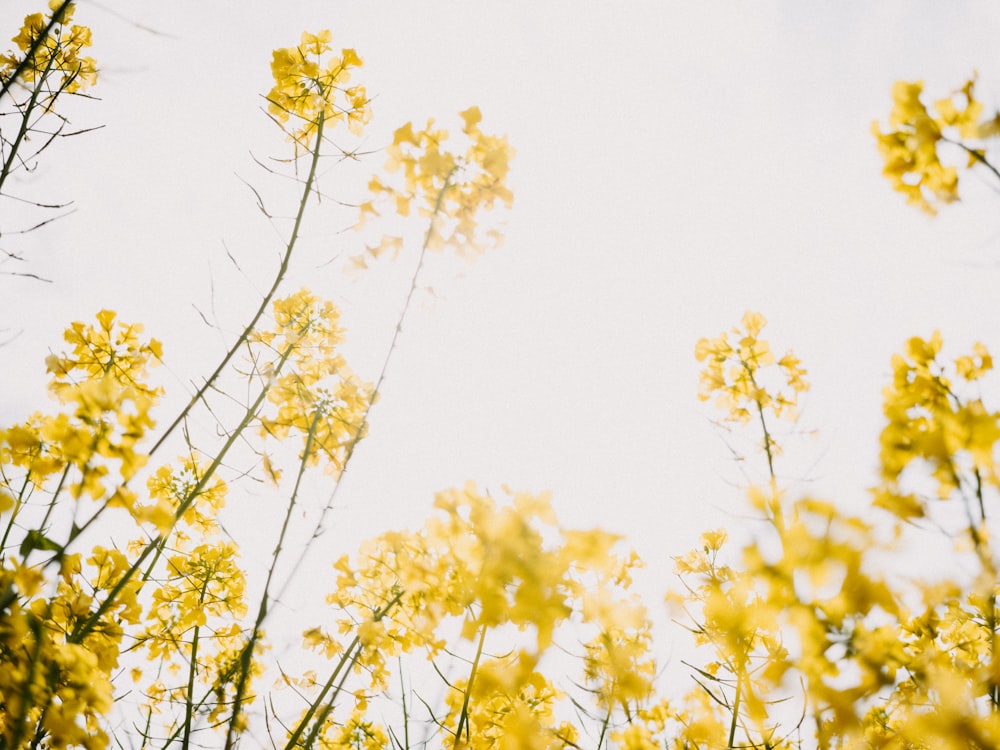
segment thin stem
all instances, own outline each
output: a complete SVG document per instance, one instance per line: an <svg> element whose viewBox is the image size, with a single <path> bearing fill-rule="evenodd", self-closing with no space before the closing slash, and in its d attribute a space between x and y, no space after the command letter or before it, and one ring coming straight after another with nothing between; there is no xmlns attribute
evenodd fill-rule
<svg viewBox="0 0 1000 750"><path fill-rule="evenodd" d="M182 740L182 750L189 750L194 706L193 696L194 686L197 670L198 647L199 643L200 626L196 625L193 630L190 659L188 681L185 705L184 730Z"/></svg>
<svg viewBox="0 0 1000 750"><path fill-rule="evenodd" d="M41 665L43 627L40 621L32 618L28 623L34 637L34 648L28 663L29 665L27 673L19 691L21 702L12 717L15 721L14 730L7 735L12 737L10 748L20 748L22 740L27 729L27 720L33 706L32 702L31 687L35 683L37 671Z"/></svg>
<svg viewBox="0 0 1000 750"><path fill-rule="evenodd" d="M334 684L342 671L354 664L360 654L360 637L355 635L318 695L290 735L284 750L291 750L297 746L306 727L316 716L316 721L304 745L307 748L312 746L326 718L332 709L332 701L338 694L349 671L345 671L338 685L334 689ZM379 622L402 598L404 592L401 588L382 608L374 613L372 621ZM330 701L322 711L318 709L332 689L333 691Z"/></svg>
<svg viewBox="0 0 1000 750"><path fill-rule="evenodd" d="M402 658L399 656L398 661L400 673L401 694L401 698L403 718L404 741L403 746L405 750L409 750L409 720L408 709L406 701L406 688L404 680L402 665Z"/></svg>
<svg viewBox="0 0 1000 750"><path fill-rule="evenodd" d="M733 705L732 710L732 717L728 740L728 748L731 750L734 748L735 735L738 723L743 677L743 669L741 668L737 673L737 680Z"/></svg>
<svg viewBox="0 0 1000 750"><path fill-rule="evenodd" d="M598 740L596 744L596 748L601 748L607 735L607 733L610 728L612 715L613 713L611 707L609 706L601 723L601 728L598 736Z"/></svg>
<svg viewBox="0 0 1000 750"><path fill-rule="evenodd" d="M976 484L976 494L980 515L980 522L985 525L986 521L986 515L984 499L982 476L977 465L973 470Z"/></svg>
<svg viewBox="0 0 1000 750"><path fill-rule="evenodd" d="M203 696L193 704L194 713L200 711L215 697L216 689L213 685L205 688ZM168 748L177 740L183 730L183 723L179 726L175 726L170 735L164 739L160 739L158 747L163 748ZM225 679L220 675L219 680Z"/></svg>
<svg viewBox="0 0 1000 750"><path fill-rule="evenodd" d="M271 584L290 524L292 515L297 503L298 494L312 448L316 430L322 415L322 409L316 408L300 461L295 483L287 508L286 513L272 557L255 621L249 638L241 653L240 668L227 734L225 749L231 750L237 739L237 725L252 667L253 652L261 633L261 627L267 615Z"/></svg>
<svg viewBox="0 0 1000 750"><path fill-rule="evenodd" d="M776 477L774 469L774 457L772 447L772 439L769 432L764 414L764 408L759 398L754 400L764 437L764 445L772 488L776 481ZM749 381L755 390L759 391L754 375L753 369L745 362L741 362L747 373Z"/></svg>
<svg viewBox="0 0 1000 750"><path fill-rule="evenodd" d="M325 115L321 112L318 119L315 144L312 151L308 173L304 183L302 195L288 242L277 273L269 290L264 296L255 314L213 372L152 447L149 453L150 457L157 451L167 438L182 422L220 376L226 366L248 339L276 293L288 270L292 254L298 240L301 226L309 198L312 193L321 152Z"/></svg>
<svg viewBox="0 0 1000 750"><path fill-rule="evenodd" d="M997 631L998 623L997 600L995 587L991 585L988 600L988 609L986 613L986 626L989 632L990 646L991 675L995 674L996 663L1000 654L1000 645ZM994 573L990 578L996 579L992 554L988 547L988 541L984 541L978 532L970 524L970 531L982 566ZM975 481L975 495L978 502L979 522L985 528L986 518L982 477L978 467L974 467L973 474ZM995 677L990 676L988 692L993 712L1000 711L1000 682Z"/></svg>
<svg viewBox="0 0 1000 750"><path fill-rule="evenodd" d="M455 739L452 748L457 749L461 740L462 731L464 727L466 734L466 739L468 740L470 733L468 709L471 697L471 693L479 664L483 651L487 629L487 625L484 623L481 628L479 642L465 690L462 708L455 734Z"/></svg>
<svg viewBox="0 0 1000 750"><path fill-rule="evenodd" d="M458 168L457 165L447 176L437 196L433 213L430 218L430 223L424 237L416 267L411 277L409 289L395 327L393 336L372 390L371 397L362 414L362 418L354 435L348 444L343 462L327 501L315 525L312 538L318 537L324 524L327 513L334 507L334 503L342 484L342 479L368 424L369 415L382 386L409 312L430 243L434 235L437 219L443 206L444 198L451 185L451 180ZM299 569L309 551L309 544L303 546L293 569ZM279 598L291 582L290 576L279 592Z"/></svg>
<svg viewBox="0 0 1000 750"><path fill-rule="evenodd" d="M1000 182L1000 171L992 164L987 160L982 152L972 148L960 141L955 140L942 136L941 140L947 143L957 146L966 152L976 161L984 165Z"/></svg>
<svg viewBox="0 0 1000 750"><path fill-rule="evenodd" d="M2 537L0 540L0 559L2 559L4 550L7 548L7 541L21 510L26 502L25 493L31 494L29 491L34 485L26 474L23 480L22 485L20 490L15 498L15 504L12 510ZM4 477L3 486L10 488L8 481Z"/></svg>
<svg viewBox="0 0 1000 750"><path fill-rule="evenodd" d="M776 481L774 466L774 458L772 448L772 440L767 427L762 405L757 401L757 409L760 422L764 436L764 445L768 466L769 474L772 484Z"/></svg>
<svg viewBox="0 0 1000 750"><path fill-rule="evenodd" d="M17 157L20 146L30 130L30 119L37 104L38 98L43 88L52 65L54 58L50 57L46 64L46 68L36 80L29 100L25 106L18 131L10 145L10 151L0 171L0 190L13 169L13 165Z"/></svg>

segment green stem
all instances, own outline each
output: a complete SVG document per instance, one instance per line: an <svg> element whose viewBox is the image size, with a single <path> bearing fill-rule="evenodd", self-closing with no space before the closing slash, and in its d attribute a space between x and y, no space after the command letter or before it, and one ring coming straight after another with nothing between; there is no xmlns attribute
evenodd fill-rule
<svg viewBox="0 0 1000 750"><path fill-rule="evenodd" d="M153 711L152 707L146 708L145 724L141 731L142 743L139 750L145 750L150 740Z"/></svg>
<svg viewBox="0 0 1000 750"><path fill-rule="evenodd" d="M321 729L333 706L333 701L339 693L351 667L360 655L360 638L356 635L352 640L318 695L290 735L284 750L291 750L296 747L306 727L316 718L315 723L303 746L308 749L313 745ZM402 598L405 591L399 590L382 608L374 613L372 621L379 622ZM320 706L332 690L333 694L325 707L321 711ZM337 680L339 675L341 679L334 689L334 684Z"/></svg>
<svg viewBox="0 0 1000 750"><path fill-rule="evenodd" d="M601 728L596 745L596 748L601 748L610 726L612 715L612 711L609 705L601 724Z"/></svg>
<svg viewBox="0 0 1000 750"><path fill-rule="evenodd" d="M7 546L7 542L16 520L21 510L25 503L25 495L33 485L26 474L23 481L21 489L15 498L15 505L12 510L2 537L0 540L0 560L3 560L3 553ZM9 487L8 483L4 480L4 486Z"/></svg>
<svg viewBox="0 0 1000 750"><path fill-rule="evenodd" d="M444 198L451 185L451 179L459 167L455 166L448 174L437 196L434 209L422 245L417 266L411 278L410 286L394 330L392 339L381 369L373 387L373 392L354 437L347 447L343 467L333 491L335 493L340 484L339 479L351 457L367 426L370 411L385 379L389 363L396 348L417 287L417 283L424 265L430 242L434 235L437 219L443 205Z"/></svg>
<svg viewBox="0 0 1000 750"><path fill-rule="evenodd" d="M466 733L466 738L468 741L470 732L468 710L471 697L471 693L479 664L483 651L487 628L485 622L481 628L480 637L473 663L471 668L464 695L462 708L455 734L455 739L452 748L457 749L461 740L463 727Z"/></svg>
<svg viewBox="0 0 1000 750"><path fill-rule="evenodd" d="M769 432L764 414L763 404L759 398L753 398L764 437L764 445L772 488L775 485L776 479L774 468L774 456L772 448L772 440ZM748 380L755 391L760 391L754 375L754 370L750 367L748 363L741 358L740 363L747 374Z"/></svg>
<svg viewBox="0 0 1000 750"><path fill-rule="evenodd" d="M314 527L311 539L318 537L325 522L326 515L333 507L341 486L343 477L368 424L369 415L381 388L400 337L416 291L419 278L424 265L430 242L434 235L437 219L441 211L446 193L451 188L451 180L458 168L456 165L448 174L436 198L434 210L430 218L430 223L424 237L416 267L410 279L410 286L394 330L393 336L358 427L347 446L344 458L327 501ZM309 549L308 544L303 547L293 569L300 569ZM291 576L285 582L279 592L279 599L291 582Z"/></svg>
<svg viewBox="0 0 1000 750"><path fill-rule="evenodd" d="M31 693L37 671L41 665L42 641L44 629L42 625L36 618L32 617L28 623L35 639L33 652L29 660L29 667L20 691L21 704L12 719L16 722L13 732L9 735L13 738L9 747L13 750L20 748L27 728L27 720L33 706L33 697Z"/></svg>
<svg viewBox="0 0 1000 750"><path fill-rule="evenodd" d="M182 750L189 750L192 727L192 723L194 704L193 697L194 685L197 672L197 663L200 627L196 625L193 630L190 659L187 692L185 702L184 730L182 740Z"/></svg>
<svg viewBox="0 0 1000 750"><path fill-rule="evenodd" d="M170 735L165 738L157 738L158 747L163 748L169 748L180 736L180 734L183 730L183 724L175 727ZM209 685L200 699L194 703L193 709L195 713L203 709L215 695L215 688ZM152 738L148 738L148 728L149 724L147 724L147 735L144 735L144 742Z"/></svg>
<svg viewBox="0 0 1000 750"><path fill-rule="evenodd" d="M732 711L732 717L728 740L728 746L729 750L733 750L734 747L735 735L738 723L741 698L743 674L743 667L737 673L737 680L733 706Z"/></svg>
<svg viewBox="0 0 1000 750"><path fill-rule="evenodd" d="M1000 171L986 159L983 153L966 145L960 141L950 139L943 136L941 138L942 141L959 147L971 156L975 160L983 165L1000 181Z"/></svg>
<svg viewBox="0 0 1000 750"><path fill-rule="evenodd" d="M401 689L401 697L403 717L403 721L404 741L403 746L404 750L409 750L409 720L408 709L406 701L406 688L404 680L402 664L402 659L400 656L398 660Z"/></svg>
<svg viewBox="0 0 1000 750"><path fill-rule="evenodd" d="M302 195L288 242L277 273L269 290L264 296L255 314L213 372L152 447L149 453L150 457L158 450L167 438L184 420L196 404L203 399L206 393L218 379L225 367L249 338L276 293L288 270L292 254L297 242L308 201L313 189L320 157L325 117L320 113L308 172L304 185Z"/></svg>
<svg viewBox="0 0 1000 750"><path fill-rule="evenodd" d="M0 191L7 178L13 170L13 166L21 144L31 129L30 124L31 118L54 62L54 56L49 56L46 66L36 79L35 84L28 102L25 106L18 131L11 143L10 152L0 171Z"/></svg>
<svg viewBox="0 0 1000 750"><path fill-rule="evenodd" d="M300 461L295 483L288 505L267 575L256 618L249 638L241 653L241 666L237 681L236 689L226 737L225 750L231 750L237 740L237 725L251 672L253 652L260 637L262 625L267 615L271 584L297 502L298 493L312 447L317 427L322 416L322 410L316 408Z"/></svg>

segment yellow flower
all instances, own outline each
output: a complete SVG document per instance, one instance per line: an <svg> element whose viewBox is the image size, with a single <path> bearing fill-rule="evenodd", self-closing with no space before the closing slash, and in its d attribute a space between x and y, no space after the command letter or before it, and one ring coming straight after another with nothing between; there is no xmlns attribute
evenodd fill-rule
<svg viewBox="0 0 1000 750"><path fill-rule="evenodd" d="M331 53L331 31L325 29L315 34L303 32L299 46L273 50L271 69L275 84L267 96L269 113L295 143L296 155L311 149L319 128L328 129L343 121L353 133L358 134L371 118L369 103L363 86L346 86L351 76L351 70L362 66L362 61L354 49L342 49L340 58ZM289 120L295 121L290 129L284 129Z"/></svg>
<svg viewBox="0 0 1000 750"><path fill-rule="evenodd" d="M790 352L777 361L781 382L777 388L765 386L768 369L775 365L775 358L768 342L759 336L767 321L761 313L747 311L743 316L742 325L713 339L702 338L695 345L695 359L706 364L700 375L699 398L703 400L714 398L717 406L725 412L728 420L745 423L753 418L762 417L766 411L793 421L797 418L798 394L808 390L805 370L798 359ZM736 339L735 345L728 340L730 332ZM771 442L768 449L774 451L777 447Z"/></svg>
<svg viewBox="0 0 1000 750"><path fill-rule="evenodd" d="M969 156L968 166L972 166L981 161L982 147L977 143L968 144L961 139L976 140L993 136L1000 132L995 123L1000 122L1000 115L990 120L979 122L984 106L974 97L974 76L950 96L934 102L937 117L920 101L924 83L899 81L892 87L893 105L889 118L890 132L882 133L878 122L873 123L872 130L884 162L883 173L895 190L906 196L908 202L931 214L937 213L937 206L958 200L958 171L956 167L944 165L939 158L938 146L943 140L959 144Z"/></svg>
<svg viewBox="0 0 1000 750"><path fill-rule="evenodd" d="M262 434L281 439L293 433L301 435L304 443L303 458L308 465L316 465L324 458L331 473L338 473L354 446L364 435L367 411L372 397L370 385L359 382L338 352L345 333L339 324L340 314L332 302L321 300L305 288L294 294L275 300L272 307L276 326L274 331L255 331L252 342L263 347L255 366L259 371L267 373L268 400L275 408L261 413L260 420Z"/></svg>
<svg viewBox="0 0 1000 750"><path fill-rule="evenodd" d="M936 101L934 106L940 116L942 122L945 126L957 128L961 138L980 138L979 120L983 111L983 104L974 98L975 78L972 78L950 96ZM956 96L965 103L961 110L955 104Z"/></svg>
<svg viewBox="0 0 1000 750"><path fill-rule="evenodd" d="M880 435L882 483L875 490L875 504L906 520L925 515L924 502L909 489L910 475L926 470L934 481L938 499L948 499L963 486L978 487L984 482L995 485L1000 483L994 457L995 447L1000 437L1000 414L988 409L979 398L965 395L966 389L992 368L992 360L986 347L977 343L971 354L955 358L953 371L938 359L943 344L940 332L935 332L928 340L914 337L906 342L904 353L892 356L893 380L884 390L883 411L887 422Z"/></svg>
<svg viewBox="0 0 1000 750"><path fill-rule="evenodd" d="M46 37L41 38L54 12L62 8L64 2L49 2L50 15L36 13L26 16L20 31L12 40L23 55L9 53L0 59L0 79L15 70L29 52L33 54L26 67L22 69L21 78L24 83L35 84L39 95L36 100L45 112L51 111L57 98L63 93L78 93L95 84L98 76L95 60L82 54L83 49L92 45L89 27L71 24L75 8L75 4L68 4L61 17Z"/></svg>
<svg viewBox="0 0 1000 750"><path fill-rule="evenodd" d="M397 179L373 177L368 186L375 199L388 201L398 215L408 216L415 207L431 221L425 237L425 248L435 252L450 246L459 255L470 259L499 244L500 235L497 229L480 226L482 213L493 211L499 204L509 209L514 197L507 185L509 165L514 153L505 136L488 135L480 130L481 112L475 106L460 113L467 145L464 152L451 150L448 131L435 128L433 120L428 120L424 129L418 130L409 122L395 130L392 144L387 147L386 171L402 175ZM399 248L394 238L383 237L379 242L367 246L365 256L352 259L354 267L367 267L366 258L375 258L389 247ZM365 201L359 212L359 227L371 216L379 214L374 201Z"/></svg>

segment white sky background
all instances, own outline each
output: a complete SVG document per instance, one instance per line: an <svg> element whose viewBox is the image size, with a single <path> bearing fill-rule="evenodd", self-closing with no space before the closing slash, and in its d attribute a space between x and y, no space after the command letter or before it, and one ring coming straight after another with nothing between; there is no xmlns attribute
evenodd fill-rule
<svg viewBox="0 0 1000 750"><path fill-rule="evenodd" d="M105 129L55 145L20 192L43 200L74 199L78 212L39 233L3 241L54 283L0 277L1 324L20 334L0 350L0 418L5 424L51 405L44 394L43 359L68 323L109 307L163 341L169 372L161 372L179 404L183 384L208 373L231 341L203 324L193 305L217 318L233 332L258 304L255 289L226 259L226 246L258 288L272 277L282 245L237 174L290 211L296 190L259 170L250 158L288 154L283 137L259 109L270 84L270 50L296 44L303 30L333 29L335 47L355 47L366 65L354 78L376 96L368 147L384 146L397 126L430 117L457 133L457 111L479 104L485 131L506 132L517 151L511 179L516 198L504 247L474 263L428 276L440 298L420 296L339 500L337 546L394 526L416 526L429 513L434 491L474 480L487 489L552 490L563 521L625 533L649 564L651 605L674 581L669 558L690 548L703 528L734 523L742 493L727 483L741 481L698 393L694 342L735 325L748 307L769 317L765 336L779 352L792 347L808 367L812 384L801 426L820 431L780 471L790 483L853 508L875 478L881 397L891 356L907 337L942 329L949 352L961 354L978 338L1000 352L1000 220L995 197L973 176L962 185L967 201L931 221L903 202L884 179L869 124L888 118L893 80L926 78L930 99L942 96L978 68L986 107L1000 106L1000 67L995 63L1000 7L989 2L348 2L289 0L277 6L181 1L80 3L76 21L91 25L102 72L95 101L73 107L73 124ZM352 221L346 212L308 232L286 290L306 284L341 305L349 331L349 359L362 376L373 379L390 337L417 248L369 279L355 282L327 260L359 251L351 234L328 231ZM331 170L322 186L346 202L362 199L363 176L382 168L377 154L356 172ZM12 37L33 3L6 1L0 11L3 34ZM16 204L0 203L0 232L19 225Z"/></svg>

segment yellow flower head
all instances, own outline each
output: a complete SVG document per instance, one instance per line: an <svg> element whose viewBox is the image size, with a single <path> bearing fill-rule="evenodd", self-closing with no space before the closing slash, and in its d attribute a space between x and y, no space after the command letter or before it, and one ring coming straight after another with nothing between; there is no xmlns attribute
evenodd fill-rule
<svg viewBox="0 0 1000 750"><path fill-rule="evenodd" d="M483 228L481 215L502 206L510 209L514 196L506 182L514 152L506 137L484 133L479 126L482 116L477 106L459 113L463 123L462 131L466 143L464 151L451 148L448 131L435 127L434 120L428 120L424 129L416 130L410 122L395 130L393 141L387 148L386 176L374 176L368 184L374 198L360 205L358 228L370 217L380 215L377 202L387 202L399 216L408 216L414 208L431 221L425 236L425 248L436 252L450 246L459 256L471 259L500 244L501 236L497 227ZM354 266L366 267L368 258L375 259L391 250L394 257L402 246L401 237L384 236L376 243L367 247L364 254L353 259Z"/></svg>
<svg viewBox="0 0 1000 750"><path fill-rule="evenodd" d="M875 504L906 520L925 515L924 501L910 490L908 474L930 472L938 499L947 499L965 486L1000 485L994 457L995 446L1000 438L1000 414L989 410L978 396L967 394L993 366L991 354L982 343L976 343L971 354L957 357L951 367L939 357L944 340L936 330L928 339L913 337L906 342L903 353L892 357L893 379L883 392L886 423L880 437L882 483L874 490Z"/></svg>
<svg viewBox="0 0 1000 750"><path fill-rule="evenodd" d="M363 437L367 411L372 397L371 386L360 382L352 373L338 350L345 334L339 323L339 312L332 302L318 298L306 289L273 302L274 331L258 331L251 340L262 347L255 367L269 379L268 401L277 408L266 410L260 417L262 433L281 439L294 432L302 436L305 444L303 459L313 466L325 457L329 471L339 471L356 442Z"/></svg>
<svg viewBox="0 0 1000 750"><path fill-rule="evenodd" d="M695 348L696 360L706 363L701 375L700 399L705 400L715 397L717 406L725 412L728 420L745 423L767 410L779 417L783 416L794 421L797 415L797 395L807 390L806 371L791 351L776 361L767 341L758 337L767 321L760 313L748 311L743 317L741 326L734 328L714 339L703 338L698 341ZM766 385L766 377L776 366L778 386ZM730 334L736 338L735 342L730 341Z"/></svg>
<svg viewBox="0 0 1000 750"><path fill-rule="evenodd" d="M933 215L939 206L959 199L957 167L944 165L939 158L938 145L942 142L954 143L967 152L969 167L982 160L982 146L966 142L998 135L997 117L981 122L983 106L974 96L974 76L949 96L936 101L931 112L921 100L924 82L897 82L892 89L893 105L889 118L889 132L882 133L878 122L872 123L872 131L884 161L883 173L895 190L906 196L908 202Z"/></svg>
<svg viewBox="0 0 1000 750"><path fill-rule="evenodd" d="M97 69L94 59L81 53L92 44L90 28L71 24L76 5L58 0L50 0L50 14L35 13L26 16L20 32L12 39L20 52L9 52L0 58L0 79L4 79L23 62L28 62L19 75L23 84L35 84L40 94L39 98L45 111L49 111L60 93L78 93L95 84L97 79ZM49 23L61 9L61 14L47 35L43 36Z"/></svg>
<svg viewBox="0 0 1000 750"><path fill-rule="evenodd" d="M275 84L267 96L269 113L295 143L297 153L308 151L313 147L313 141L323 130L331 128L339 122L345 122L352 133L359 134L371 117L369 101L363 86L346 86L351 77L351 70L362 66L362 60L353 49L344 48L339 55L333 54L330 43L332 36L328 29L315 34L303 32L299 46L274 50L272 57L271 68ZM289 129L285 127L290 120L294 123Z"/></svg>

